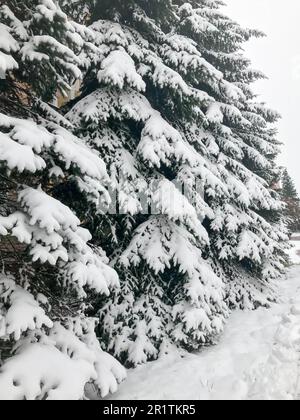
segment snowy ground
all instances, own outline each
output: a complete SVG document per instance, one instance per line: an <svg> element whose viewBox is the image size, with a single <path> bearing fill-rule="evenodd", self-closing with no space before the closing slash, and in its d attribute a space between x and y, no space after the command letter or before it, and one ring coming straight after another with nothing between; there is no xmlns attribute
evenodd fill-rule
<svg viewBox="0 0 300 420"><path fill-rule="evenodd" d="M291 244L293 248L291 249L290 254L291 262L294 264L300 264L300 233L297 233L292 236Z"/></svg>
<svg viewBox="0 0 300 420"><path fill-rule="evenodd" d="M235 312L230 319L220 343L214 347L204 350L201 354L187 355L183 358L175 353L160 360L138 368L129 372L128 379L111 399L139 400L143 399L188 400L208 400L223 399L227 400L280 399L288 399L293 400L300 399L300 266L294 265L289 271L287 279L280 284L281 292L281 302L273 306L270 310L262 309L252 312ZM290 251L294 264L300 264L300 233L298 240L295 236L292 241L296 248Z"/></svg>

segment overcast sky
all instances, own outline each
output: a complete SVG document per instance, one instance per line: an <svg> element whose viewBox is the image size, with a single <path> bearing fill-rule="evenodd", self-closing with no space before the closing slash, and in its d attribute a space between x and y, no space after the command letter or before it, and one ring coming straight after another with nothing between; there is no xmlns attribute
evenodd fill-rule
<svg viewBox="0 0 300 420"><path fill-rule="evenodd" d="M249 42L246 48L247 56L252 59L253 67L260 69L268 76L269 80L258 82L255 87L256 92L261 95L261 99L267 102L269 106L279 111L282 115L282 119L279 125L279 138L284 143L283 152L279 162L287 166L296 183L300 194L300 72L300 0L287 0L283 2L278 0L225 0L228 5L225 9L228 15L244 26L259 29L265 32L268 37Z"/></svg>

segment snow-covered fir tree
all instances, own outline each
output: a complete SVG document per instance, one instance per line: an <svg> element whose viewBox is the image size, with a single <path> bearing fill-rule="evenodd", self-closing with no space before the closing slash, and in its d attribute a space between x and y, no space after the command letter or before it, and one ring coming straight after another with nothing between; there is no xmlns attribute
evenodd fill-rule
<svg viewBox="0 0 300 420"><path fill-rule="evenodd" d="M89 26L85 33L85 48L80 57L85 66L81 97L67 110L66 119L76 127L76 135L100 153L107 166L109 177L112 203L106 207L98 201L102 196L95 192L93 205L81 202L88 227L107 252L120 276L122 288L105 301L99 301L101 338L106 348L124 362L135 365L157 357L172 344L192 351L213 342L222 330L230 307L254 308L260 305L268 305L274 298L273 282L283 270L286 234L281 218L282 206L279 195L270 188L278 170L273 162L279 151L274 125L279 115L257 101L250 84L264 75L252 69L242 52L243 43L253 36L262 36L260 32L244 29L223 14L220 1L203 0L193 1L113 1L97 0L87 13Z"/></svg>
<svg viewBox="0 0 300 420"><path fill-rule="evenodd" d="M100 238L107 231L108 247L120 274L122 287L121 291L101 312L101 335L107 337L108 349L121 358L134 365L157 356L163 345L173 341L189 349L197 348L202 344L210 342L222 329L227 311L223 284L212 269L213 262L203 254L209 243L208 235L199 218L214 215L199 193L195 198L194 208L171 181L189 181L187 185L192 189L196 176L189 170L194 166L213 178L212 167L187 141L180 124L187 125L187 116L191 116L201 124L203 114L200 107L211 103L207 93L188 85L180 74L167 65L161 49L167 38L155 21L149 18L142 8L133 3L117 11L110 5L106 8L98 1L92 15L96 21L89 27L95 34L96 53L85 58L89 67L83 97L66 116L72 123L78 126L79 134L98 148L106 162L118 200L117 211L125 216L99 216L99 221L96 225ZM160 4L150 6L149 14L152 10L163 27L165 9L160 10ZM149 216L140 202L141 193L151 201L153 215ZM199 66L214 74L213 68L198 56ZM107 19L111 13L118 15L118 23ZM129 9L130 25L121 25L122 18L127 22ZM197 51L194 45L187 40L187 48ZM95 211L89 217L95 225ZM169 18L171 10L169 6L166 10ZM175 48L180 39L174 39ZM142 37L149 31L148 39Z"/></svg>
<svg viewBox="0 0 300 420"><path fill-rule="evenodd" d="M281 179L281 196L286 206L285 211L285 215L287 218L287 222L290 233L296 233L300 231L300 199L294 182L292 178L289 174L287 169L283 169Z"/></svg>
<svg viewBox="0 0 300 420"><path fill-rule="evenodd" d="M254 36L263 36L259 31L244 29L223 14L217 7L223 3L219 1L196 1L187 3L179 2L180 30L181 34L191 37L197 44L202 56L221 72L225 80L222 85L210 86L208 90L215 100L206 113L207 121L204 128L212 134L217 146L217 162L222 164L225 170L226 184L229 194L225 197L210 196L207 201L216 213L208 228L212 252L221 264L228 288L228 301L234 305L252 308L265 303L272 298L272 290L269 286L272 279L276 279L283 268L286 233L281 216L283 207L278 194L270 188L280 172L273 161L279 152L279 143L276 138L277 133L274 125L279 117L278 113L269 109L263 103L259 103L249 84L265 76L251 68L249 60L242 53L242 44Z"/></svg>
<svg viewBox="0 0 300 420"><path fill-rule="evenodd" d="M84 227L84 219L79 219L76 207L66 205L67 199L80 194L89 199L96 193L107 200L105 185L109 182L106 167L98 152L72 134L73 126L46 102L53 100L57 91L67 92L73 81L81 77L79 53L84 43L81 34L86 29L70 21L54 0L10 0L0 7L0 70L3 78L0 82L0 263L0 399L83 399L92 391L104 396L116 390L119 382L125 378L125 370L114 358L103 351L95 334L97 319L87 316L100 295L107 295L119 284L118 275L108 264L108 260L101 248L91 244L91 233Z"/></svg>

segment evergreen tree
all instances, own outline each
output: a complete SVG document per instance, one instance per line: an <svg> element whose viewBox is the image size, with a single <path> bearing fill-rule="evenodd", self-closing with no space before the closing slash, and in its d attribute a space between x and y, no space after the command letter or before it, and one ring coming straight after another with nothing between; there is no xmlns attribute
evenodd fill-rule
<svg viewBox="0 0 300 420"><path fill-rule="evenodd" d="M300 232L300 199L297 190L293 181L287 170L288 169L284 169L282 175L282 187L281 191L282 199L286 205L285 214L287 218L287 222L290 233Z"/></svg>
<svg viewBox="0 0 300 420"><path fill-rule="evenodd" d="M86 316L99 295L108 295L111 288L118 287L118 274L109 266L107 258L101 248L91 245L91 233L83 227L75 206L68 207L63 198L76 196L77 190L88 198L96 189L91 190L90 185L94 183L99 191L104 191L108 178L105 164L96 151L72 134L72 125L45 102L54 99L57 89L66 90L81 73L78 66L81 62L77 54L84 43L80 34L82 27L71 22L53 0L26 0L22 2L12 0L0 7L0 68L6 78L0 81L1 94L0 108L0 255L2 270L0 276L0 399L84 399L88 383L104 396L116 390L118 381L124 380L125 372L119 363L101 349L95 333L96 319Z"/></svg>
<svg viewBox="0 0 300 420"><path fill-rule="evenodd" d="M89 11L90 25L86 34L86 47L81 57L85 65L82 95L68 110L66 117L76 128L76 134L100 153L107 166L114 206L104 208L96 192L94 204L81 207L94 238L103 245L120 276L121 290L114 293L104 304L100 302L100 335L106 348L129 365L135 365L156 357L173 343L188 350L194 350L213 342L221 331L231 306L252 308L269 303L274 297L272 280L278 278L283 269L286 236L281 219L282 205L280 198L269 185L279 171L274 162L279 150L273 123L278 119L278 114L255 100L250 84L263 75L251 69L249 61L242 54L243 43L253 36L262 36L259 32L244 29L220 12L221 1L202 0L185 2L132 0L128 2L97 0Z"/></svg>
<svg viewBox="0 0 300 420"><path fill-rule="evenodd" d="M264 36L260 32L242 28L222 13L219 9L220 1L203 1L179 2L180 28L181 33L190 37L196 42L202 55L221 72L226 81L220 84L208 88L215 101L206 114L208 121L208 131L212 134L217 146L218 155L228 172L227 185L230 192L229 197L208 197L209 203L217 215L209 226L209 234L211 241L211 249L222 268L224 279L228 286L228 300L230 305L251 308L261 304L266 306L268 300L272 300L272 289L268 284L271 279L276 279L283 268L285 258L284 243L286 236L282 218L282 206L279 195L270 188L280 171L274 161L279 152L279 143L276 138L277 133L273 126L279 117L278 113L269 109L262 103L258 103L252 90L250 84L263 76L260 72L251 69L249 60L241 54L243 43L254 37Z"/></svg>

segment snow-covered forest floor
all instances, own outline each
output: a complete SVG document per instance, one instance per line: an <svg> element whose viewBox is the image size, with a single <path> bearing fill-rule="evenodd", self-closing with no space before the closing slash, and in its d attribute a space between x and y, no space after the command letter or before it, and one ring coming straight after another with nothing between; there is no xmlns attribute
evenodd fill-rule
<svg viewBox="0 0 300 420"><path fill-rule="evenodd" d="M111 399L140 400L145 399L188 400L240 399L244 400L259 399L299 399L300 391L300 257L300 233L298 238L293 238L291 256L294 266L289 269L288 276L280 285L281 301L270 309L245 312L238 311L232 314L228 322L225 333L217 345L203 351L199 354L187 355L181 355L176 352L157 361L140 367L129 372L127 381L121 386L119 391Z"/></svg>

